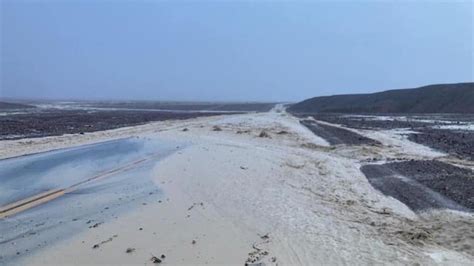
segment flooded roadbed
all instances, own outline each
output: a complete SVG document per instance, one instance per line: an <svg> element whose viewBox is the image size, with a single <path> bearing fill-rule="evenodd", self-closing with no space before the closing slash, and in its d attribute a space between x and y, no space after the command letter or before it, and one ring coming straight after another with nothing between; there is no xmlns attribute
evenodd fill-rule
<svg viewBox="0 0 474 266"><path fill-rule="evenodd" d="M184 145L151 139L139 138L128 138L79 147L2 160L0 162L0 209L9 210L8 206L19 207L18 212L11 212L6 217L0 218L0 264L12 263L25 255L57 241L65 239L83 230L92 230L105 221L116 218L122 212L160 199L162 195L160 188L153 183L151 176L151 171L158 160L180 149ZM51 198L41 198L43 194L47 195L49 191L62 191L59 196ZM36 203L23 210L25 199L32 199Z"/></svg>

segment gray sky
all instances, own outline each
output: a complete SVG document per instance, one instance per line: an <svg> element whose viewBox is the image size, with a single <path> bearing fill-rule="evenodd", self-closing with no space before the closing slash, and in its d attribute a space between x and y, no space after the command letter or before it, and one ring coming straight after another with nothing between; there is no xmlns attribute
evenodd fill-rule
<svg viewBox="0 0 474 266"><path fill-rule="evenodd" d="M292 101L320 95L379 91L387 89L414 87L428 84L473 81L473 2L444 3L440 2L330 2L221 2L97 1L41 1L1 0L1 80L0 97L104 99L195 100L223 100Z"/></svg>

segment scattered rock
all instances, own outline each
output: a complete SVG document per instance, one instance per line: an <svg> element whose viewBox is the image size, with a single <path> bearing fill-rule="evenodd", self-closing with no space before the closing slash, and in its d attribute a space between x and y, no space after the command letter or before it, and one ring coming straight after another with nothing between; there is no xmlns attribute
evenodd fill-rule
<svg viewBox="0 0 474 266"><path fill-rule="evenodd" d="M240 169L245 170L249 169L247 168L249 167L240 166Z"/></svg>
<svg viewBox="0 0 474 266"><path fill-rule="evenodd" d="M163 253L161 256L161 259L165 259L166 257Z"/></svg>
<svg viewBox="0 0 474 266"><path fill-rule="evenodd" d="M261 131L261 132L258 136L258 137L263 138L271 138L271 136L265 131Z"/></svg>
<svg viewBox="0 0 474 266"><path fill-rule="evenodd" d="M200 205L202 207L204 207L204 203L202 202L198 203L193 203L193 205L191 205L188 209L188 211L192 210L195 206Z"/></svg>
<svg viewBox="0 0 474 266"><path fill-rule="evenodd" d="M196 240L192 240L191 244L194 244L192 245L196 244Z"/></svg>
<svg viewBox="0 0 474 266"><path fill-rule="evenodd" d="M353 200L346 200L346 205L351 206L355 204L356 202Z"/></svg>
<svg viewBox="0 0 474 266"><path fill-rule="evenodd" d="M248 130L239 130L235 133L240 134L249 133L252 131Z"/></svg>
<svg viewBox="0 0 474 266"><path fill-rule="evenodd" d="M101 224L103 223L96 223L93 225L88 227L91 228L96 228Z"/></svg>
<svg viewBox="0 0 474 266"><path fill-rule="evenodd" d="M155 256L152 256L150 260L152 261L150 262L157 264L162 263L162 260L159 258Z"/></svg>
<svg viewBox="0 0 474 266"><path fill-rule="evenodd" d="M95 249L99 248L100 245L99 244L95 244L95 246L94 244L92 248Z"/></svg>
<svg viewBox="0 0 474 266"><path fill-rule="evenodd" d="M187 128L182 129L183 132L186 132L190 130Z"/></svg>
<svg viewBox="0 0 474 266"><path fill-rule="evenodd" d="M127 248L125 252L127 253L131 253L135 251L137 249L133 248Z"/></svg>
<svg viewBox="0 0 474 266"><path fill-rule="evenodd" d="M220 127L216 125L217 126L213 126L213 131L222 131L222 127L221 129Z"/></svg>
<svg viewBox="0 0 474 266"><path fill-rule="evenodd" d="M290 133L288 132L283 130L276 133L279 135L285 135Z"/></svg>

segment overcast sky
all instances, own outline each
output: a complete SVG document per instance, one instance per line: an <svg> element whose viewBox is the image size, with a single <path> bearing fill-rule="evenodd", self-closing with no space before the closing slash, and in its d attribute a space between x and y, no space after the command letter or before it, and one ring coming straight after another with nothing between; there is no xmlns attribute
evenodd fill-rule
<svg viewBox="0 0 474 266"><path fill-rule="evenodd" d="M321 95L380 91L388 89L414 87L428 84L473 81L473 2L444 3L422 2L314 2L222 2L98 1L87 0L81 1L41 1L1 0L1 80L0 97L57 98L62 99L111 99L257 101L293 101Z"/></svg>

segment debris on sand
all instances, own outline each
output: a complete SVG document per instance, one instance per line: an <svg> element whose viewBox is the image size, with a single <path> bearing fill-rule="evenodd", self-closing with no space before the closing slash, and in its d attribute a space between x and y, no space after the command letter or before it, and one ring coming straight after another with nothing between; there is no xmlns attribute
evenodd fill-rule
<svg viewBox="0 0 474 266"><path fill-rule="evenodd" d="M421 245L425 244L423 243L432 239L432 234L428 229L422 228L416 228L415 230L411 231L398 231L394 233L398 235L399 235L406 241L412 244Z"/></svg>
<svg viewBox="0 0 474 266"><path fill-rule="evenodd" d="M125 252L128 253L132 253L137 249L133 248L127 248Z"/></svg>
<svg viewBox="0 0 474 266"><path fill-rule="evenodd" d="M195 245L196 244L196 240L192 240L191 244Z"/></svg>
<svg viewBox="0 0 474 266"><path fill-rule="evenodd" d="M308 142L309 143L304 143L300 145L303 148L305 148L309 149L322 151L327 152L337 149L336 148L335 146L331 146L327 147L328 146L323 146Z"/></svg>
<svg viewBox="0 0 474 266"><path fill-rule="evenodd" d="M200 205L202 207L204 207L204 203L202 202L198 203L193 203L188 209L188 211L192 210L194 207Z"/></svg>
<svg viewBox="0 0 474 266"><path fill-rule="evenodd" d="M271 136L265 131L261 131L261 132L258 136L258 137L263 138L271 138Z"/></svg>
<svg viewBox="0 0 474 266"><path fill-rule="evenodd" d="M296 169L301 169L305 167L305 163L301 164L296 164L288 162L286 162L285 165L291 168Z"/></svg>
<svg viewBox="0 0 474 266"><path fill-rule="evenodd" d="M163 261L159 258L155 256L152 256L150 259L151 262L157 264L163 263L161 262Z"/></svg>
<svg viewBox="0 0 474 266"><path fill-rule="evenodd" d="M106 240L100 242L100 243L93 245L93 247L91 248L96 249L100 247L100 245L102 245L109 242L113 241L113 237L114 238L118 237L118 235L113 235L113 236L109 238Z"/></svg>
<svg viewBox="0 0 474 266"><path fill-rule="evenodd" d="M167 257L163 254L159 257L161 257L161 259L165 259Z"/></svg>
<svg viewBox="0 0 474 266"><path fill-rule="evenodd" d="M269 238L269 233L263 235L259 235L262 240L268 240Z"/></svg>
<svg viewBox="0 0 474 266"><path fill-rule="evenodd" d="M256 247L254 244L253 247L254 251L253 251L248 254L249 256L246 261L245 264L247 266L265 265L265 263L263 261L265 257L269 255L269 252ZM276 262L276 257L275 260Z"/></svg>
<svg viewBox="0 0 474 266"><path fill-rule="evenodd" d="M96 223L93 225L88 227L91 228L96 228L101 224L103 223Z"/></svg>
<svg viewBox="0 0 474 266"><path fill-rule="evenodd" d="M249 133L252 131L248 130L239 130L235 133L240 134L244 134Z"/></svg>
<svg viewBox="0 0 474 266"><path fill-rule="evenodd" d="M285 135L290 133L284 130L277 132L278 135Z"/></svg>
<svg viewBox="0 0 474 266"><path fill-rule="evenodd" d="M190 130L187 128L182 129L183 132L186 132Z"/></svg>
<svg viewBox="0 0 474 266"><path fill-rule="evenodd" d="M216 131L222 131L222 127L221 129L220 127L216 125L212 127L214 128L211 130Z"/></svg>
<svg viewBox="0 0 474 266"><path fill-rule="evenodd" d="M249 169L247 168L249 167L241 166L240 165L240 169L245 170Z"/></svg>

